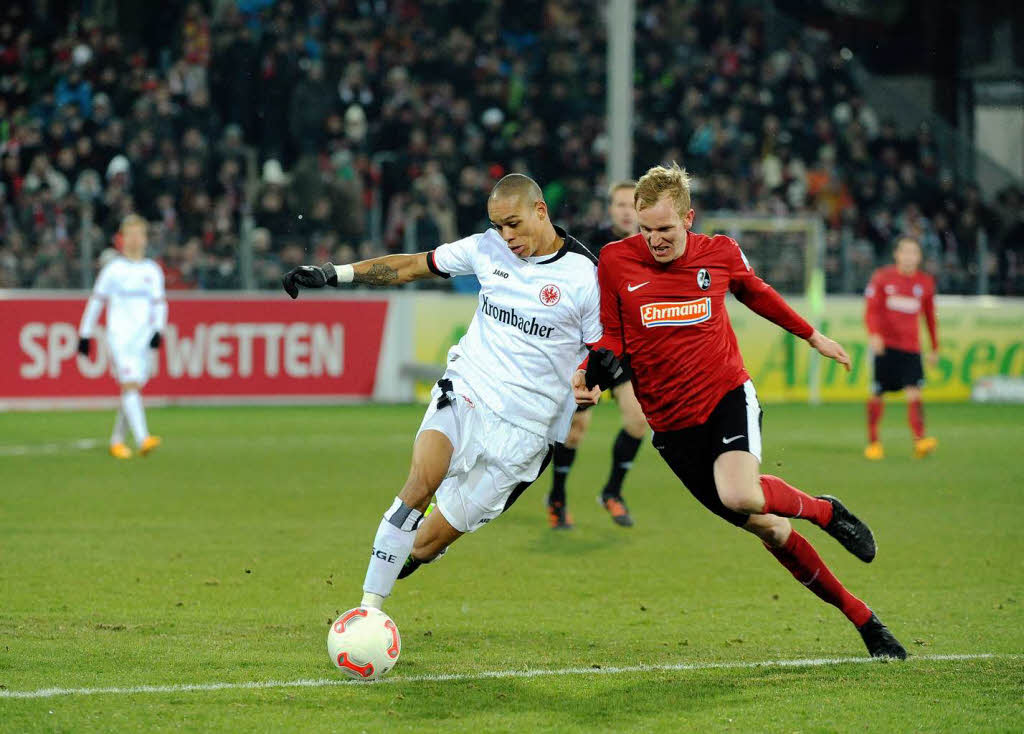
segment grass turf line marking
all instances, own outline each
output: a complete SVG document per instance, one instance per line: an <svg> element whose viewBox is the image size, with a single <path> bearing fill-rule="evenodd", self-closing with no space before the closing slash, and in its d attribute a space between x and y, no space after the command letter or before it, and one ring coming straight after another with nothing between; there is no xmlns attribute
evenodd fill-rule
<svg viewBox="0 0 1024 734"><path fill-rule="evenodd" d="M152 693L171 693L284 688L312 688L345 685L382 685L406 683L464 681L490 679L532 678L550 676L579 675L611 675L627 673L773 668L820 667L849 663L872 664L912 664L919 661L961 661L987 659L1018 659L1023 655L982 653L914 656L905 663L863 657L843 658L823 658L745 662L713 662L623 666L491 671L461 674L428 674L413 676L393 676L374 681L362 681L340 678L303 679L288 681L219 682L207 683L95 688L48 688L23 691L0 689L0 699L26 699L109 694L116 695L130 695Z"/></svg>
<svg viewBox="0 0 1024 734"><path fill-rule="evenodd" d="M21 445L0 445L0 456L20 456L38 454L49 454L62 453L69 450L90 450L99 447L101 443L98 439L84 438L65 442Z"/></svg>

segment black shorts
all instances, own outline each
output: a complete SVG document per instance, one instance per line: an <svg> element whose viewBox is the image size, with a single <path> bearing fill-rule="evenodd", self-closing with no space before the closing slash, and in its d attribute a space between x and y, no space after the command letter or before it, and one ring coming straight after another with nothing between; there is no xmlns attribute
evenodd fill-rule
<svg viewBox="0 0 1024 734"><path fill-rule="evenodd" d="M620 386L632 380L632 372L627 362L622 363L622 374L612 382L611 387L605 388L613 391ZM576 409L576 413L585 412L594 406L591 405L578 405Z"/></svg>
<svg viewBox="0 0 1024 734"><path fill-rule="evenodd" d="M907 387L921 387L924 383L924 376L920 352L909 352L887 347L883 353L874 357L874 372L872 384L872 391L876 396L886 392L893 392L902 390Z"/></svg>
<svg viewBox="0 0 1024 734"><path fill-rule="evenodd" d="M714 479L713 468L715 460L723 453L736 450L747 451L761 460L761 424L763 415L752 382L748 381L724 395L705 423L673 431L655 432L652 441L664 460L696 499L715 514L737 526L743 527L750 515L730 510L722 504Z"/></svg>

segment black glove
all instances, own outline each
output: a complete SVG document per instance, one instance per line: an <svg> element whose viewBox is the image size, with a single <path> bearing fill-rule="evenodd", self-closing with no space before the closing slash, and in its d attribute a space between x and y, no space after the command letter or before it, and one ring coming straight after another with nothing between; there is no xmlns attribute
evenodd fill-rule
<svg viewBox="0 0 1024 734"><path fill-rule="evenodd" d="M91 338L87 337L80 337L77 350L79 354L88 357L90 353L91 345Z"/></svg>
<svg viewBox="0 0 1024 734"><path fill-rule="evenodd" d="M162 343L162 336L160 332L155 332L151 338L149 346L154 349L158 349Z"/></svg>
<svg viewBox="0 0 1024 734"><path fill-rule="evenodd" d="M291 270L282 277L282 283L285 290L292 299L298 298L298 286L309 288L321 288L327 285L337 286L338 282L337 274L332 263L326 263L323 267L311 266L300 266Z"/></svg>
<svg viewBox="0 0 1024 734"><path fill-rule="evenodd" d="M606 348L600 348L590 352L585 378L587 388L592 389L597 384L606 390L623 375L623 369L621 363L612 351Z"/></svg>

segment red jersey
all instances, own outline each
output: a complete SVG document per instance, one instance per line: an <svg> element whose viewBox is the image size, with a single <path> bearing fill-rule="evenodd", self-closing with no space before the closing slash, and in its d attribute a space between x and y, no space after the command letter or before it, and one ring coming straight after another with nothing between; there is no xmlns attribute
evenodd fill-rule
<svg viewBox="0 0 1024 734"><path fill-rule="evenodd" d="M918 321L919 314L924 313L933 351L938 349L936 320L934 304L935 282L931 275L918 271L911 275L902 275L894 264L875 271L865 292L866 304L865 320L869 334L881 334L886 347L914 353L921 352Z"/></svg>
<svg viewBox="0 0 1024 734"><path fill-rule="evenodd" d="M710 236L690 232L684 254L670 263L657 263L641 234L605 246L601 251L598 269L604 335L597 345L629 357L636 395L651 427L656 431L675 430L705 422L725 394L749 379L725 306L726 293L731 292L747 307L802 338L811 337L814 328L800 316L769 285L756 276L736 242L725 235Z"/></svg>

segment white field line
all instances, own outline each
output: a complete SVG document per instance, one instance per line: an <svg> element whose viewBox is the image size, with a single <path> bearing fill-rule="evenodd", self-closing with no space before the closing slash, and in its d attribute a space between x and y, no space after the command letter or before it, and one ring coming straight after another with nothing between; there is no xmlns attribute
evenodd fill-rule
<svg viewBox="0 0 1024 734"><path fill-rule="evenodd" d="M0 456L18 456L40 454L54 454L74 450L91 450L101 445L101 441L97 439L85 438L57 443L29 444L21 445L0 445Z"/></svg>
<svg viewBox="0 0 1024 734"><path fill-rule="evenodd" d="M753 662L707 662L649 665L489 671L460 674L428 674L412 676L394 676L375 681L363 681L341 678L302 679L287 681L217 682L207 683L91 688L63 688L57 687L23 691L0 689L0 699L22 699L109 694L114 695L132 695L152 693L168 693L287 688L313 688L350 685L380 685L427 682L467 681L489 679L519 679L554 676L585 675L609 675L671 671L695 671L740 669L818 667L845 664L913 664L917 662L944 661L960 661L986 659L1017 659L1023 655L984 654L915 655L906 663L861 657L800 659Z"/></svg>

